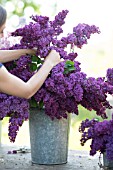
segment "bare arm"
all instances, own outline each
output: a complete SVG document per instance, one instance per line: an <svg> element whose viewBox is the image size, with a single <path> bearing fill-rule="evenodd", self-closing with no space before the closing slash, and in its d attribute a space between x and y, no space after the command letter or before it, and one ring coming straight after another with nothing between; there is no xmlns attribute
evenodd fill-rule
<svg viewBox="0 0 113 170"><path fill-rule="evenodd" d="M35 50L29 49L19 49L17 50L0 50L0 62L3 63L10 61L15 60L19 58L20 58L20 56L28 54L35 54Z"/></svg>
<svg viewBox="0 0 113 170"><path fill-rule="evenodd" d="M51 52L46 59L43 65L38 72L34 75L26 82L23 81L17 77L9 73L4 66L1 67L0 72L0 91L4 93L20 97L28 99L29 98L33 96L39 89L42 85L46 79L50 71L54 66L60 62L60 57L57 52L53 51L51 51Z"/></svg>

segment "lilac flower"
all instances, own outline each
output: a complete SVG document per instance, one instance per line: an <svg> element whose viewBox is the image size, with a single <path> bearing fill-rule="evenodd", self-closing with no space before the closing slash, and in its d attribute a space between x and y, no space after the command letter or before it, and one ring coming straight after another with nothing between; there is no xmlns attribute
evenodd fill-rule
<svg viewBox="0 0 113 170"><path fill-rule="evenodd" d="M113 68L109 68L107 71L106 78L107 76L107 82L111 84L112 86L113 84Z"/></svg>
<svg viewBox="0 0 113 170"><path fill-rule="evenodd" d="M94 120L90 120L86 119L84 122L83 120L79 129L79 133L80 131L82 134L81 140L79 141L81 141L81 145L84 145L90 138L91 140L90 151L90 155L92 155L92 156L96 154L98 150L101 154L102 153L106 152L107 159L109 160L113 160L113 152L112 148L113 142L113 120L105 120L102 122L97 122L99 121L92 119Z"/></svg>
<svg viewBox="0 0 113 170"><path fill-rule="evenodd" d="M65 36L59 38L59 36L63 31L62 27L65 23L65 19L68 12L68 10L63 10L55 16L54 20L50 21L49 17L39 15L31 16L32 22L22 28L18 29L11 34L14 37L20 37L20 42L6 49L16 49L37 48L36 56L25 55L17 60L10 62L6 63L5 65L11 74L15 75L20 78L25 82L29 80L35 72L39 70L43 63L44 59L49 53L53 49L59 52L60 56L63 61L55 66L51 71L48 76L46 80L42 86L36 94L29 100L24 99L11 96L0 93L0 108L1 112L0 117L1 121L5 116L10 116L9 123L9 134L10 141L14 142L20 126L22 126L23 122L29 118L29 110L30 106L39 107L41 103L43 108L44 105L45 110L45 114L51 117L52 120L56 118L58 119L67 118L69 113L79 114L78 105L82 105L84 107L89 110L95 110L97 115L106 118L106 108L112 109L112 107L107 100L107 94L113 94L112 77L112 71L108 69L107 77L107 81L103 78L99 78L87 77L87 74L82 72L80 65L81 63L77 61L78 54L74 51L74 47L81 48L83 47L83 45L88 43L88 39L95 33L100 33L99 28L93 25L83 24L79 24L73 28L73 31ZM81 129L85 129L86 124L89 128L89 124L91 125L91 129L84 136L82 143L87 140L86 135L91 139L94 129L92 123L95 124L95 120L88 124L88 119ZM70 47L70 51L67 50L67 47ZM95 153L96 149L91 152ZM96 142L91 145L94 146Z"/></svg>

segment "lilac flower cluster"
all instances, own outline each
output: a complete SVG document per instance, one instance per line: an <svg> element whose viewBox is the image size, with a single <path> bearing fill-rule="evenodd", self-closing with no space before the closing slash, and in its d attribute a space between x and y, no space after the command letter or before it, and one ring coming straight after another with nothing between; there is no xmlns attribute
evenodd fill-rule
<svg viewBox="0 0 113 170"><path fill-rule="evenodd" d="M106 78L107 78L107 82L112 85L113 85L113 68L109 68L107 71Z"/></svg>
<svg viewBox="0 0 113 170"><path fill-rule="evenodd" d="M103 78L100 78L96 79L91 77L87 78L85 73L81 72L77 61L74 62L76 66L74 67L77 69L67 75L63 74L64 70L65 61L54 67L50 75L43 86L34 96L37 102L43 101L44 103L46 114L48 114L52 118L56 117L59 119L62 117L66 117L65 113L67 112L72 113L78 114L78 105L81 104L81 105L89 110L95 110L97 115L98 115L104 118L107 118L106 112L106 108L107 108L111 109L112 107L107 100L107 93L109 94L113 94L113 86L112 86L105 82ZM62 112L62 113L59 112L63 111Z"/></svg>
<svg viewBox="0 0 113 170"><path fill-rule="evenodd" d="M28 111L29 105L27 100L18 98L18 97L11 96L1 93L0 96L0 120L1 120L5 117L7 116L10 117L9 122L9 134L8 134L11 141L14 142L17 134L18 129L19 131L19 126L22 126L24 120L28 120L28 113L29 113Z"/></svg>
<svg viewBox="0 0 113 170"><path fill-rule="evenodd" d="M93 25L91 27L87 24L79 24L73 28L73 33L68 33L66 37L59 38L59 36L63 31L62 26L65 22L64 20L68 12L67 10L64 10L57 15L56 14L54 21L50 21L48 17L40 16L33 16L31 17L33 21L23 27L18 29L12 33L12 36L21 37L20 43L16 44L8 49L31 48L37 48L37 56L32 56L26 55L15 61L11 62L5 64L8 70L13 74L21 78L22 80L27 81L42 65L44 58L47 56L51 49L54 49L59 52L62 59L63 57L63 62L54 67L43 85L40 89L29 101L19 98L15 109L15 103L11 100L12 96L0 94L0 98L2 98L2 102L5 103L6 101L10 102L11 107L1 104L2 115L1 119L7 115L10 115L9 134L10 140L14 142L18 131L24 120L28 118L29 107L45 107L45 113L51 117L51 119L58 118L56 119L67 118L67 113L72 113L79 114L78 109L78 105L80 104L89 110L95 110L97 114L104 118L108 117L105 112L106 108L112 108L107 100L107 93L113 94L113 86L106 82L104 78L100 78L96 79L92 77L88 78L86 74L81 71L80 64L75 58L79 55L74 51L74 47L82 48L83 45L86 44L91 35L95 33L100 33L99 28ZM71 47L71 51L68 53L66 49L68 45ZM13 97L13 99L17 101L17 99ZM4 113L4 109L6 110Z"/></svg>
<svg viewBox="0 0 113 170"><path fill-rule="evenodd" d="M16 31L12 33L12 36L19 36L23 37L21 39L20 45L18 45L18 48L37 48L37 56L44 57L46 57L50 51L52 49L56 49L60 54L62 58L67 59L73 59L73 60L77 57L77 53L72 53L69 55L68 55L66 50L65 52L65 49L70 43L71 47L76 46L79 48L80 48L85 44L87 44L87 40L90 38L91 34L98 33L100 33L99 28L95 26L94 25L90 26L87 24L77 24L79 25L73 28L73 31L70 35L70 33L65 37L60 38L62 39L58 39L58 34L59 36L62 32L63 34L62 25L66 23L65 22L64 20L68 12L68 10L63 10L62 12L58 13L59 14L55 16L55 20L53 21L49 21L49 17L39 16L33 16L31 17L34 22L30 22L29 25L25 25L25 27L17 29Z"/></svg>
<svg viewBox="0 0 113 170"><path fill-rule="evenodd" d="M112 109L112 107L108 101L107 100L107 94L113 94L113 86L107 83L104 78L98 78L96 79L92 77L90 77L85 80L84 79L83 86L84 92L82 100L80 103L81 105L89 110L95 110L97 115L101 116L103 118L107 118L106 111L106 109Z"/></svg>
<svg viewBox="0 0 113 170"><path fill-rule="evenodd" d="M91 154L92 156L96 154L97 152L98 151L103 154L105 152L106 152L106 156L108 160L113 160L113 146L112 148L113 144L113 119L111 120L105 120L102 122L97 122L99 121L92 119L94 120L90 120L86 119L84 122L83 120L79 129L79 133L80 131L82 134L81 140L79 141L81 141L81 145L84 146L84 145L87 141L91 139L91 143L90 148L91 148L90 152L90 156Z"/></svg>

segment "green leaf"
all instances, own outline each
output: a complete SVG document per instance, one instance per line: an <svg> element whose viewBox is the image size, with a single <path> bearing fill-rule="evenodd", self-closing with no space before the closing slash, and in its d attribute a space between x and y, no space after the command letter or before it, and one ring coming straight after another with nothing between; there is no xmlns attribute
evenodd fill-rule
<svg viewBox="0 0 113 170"><path fill-rule="evenodd" d="M40 101L39 104L39 108L42 109L44 105L43 101Z"/></svg>
<svg viewBox="0 0 113 170"><path fill-rule="evenodd" d="M32 71L36 71L37 69L37 64L35 63L31 63L30 66L30 70Z"/></svg>
<svg viewBox="0 0 113 170"><path fill-rule="evenodd" d="M68 71L74 71L75 69L75 67L72 67L68 68Z"/></svg>
<svg viewBox="0 0 113 170"><path fill-rule="evenodd" d="M38 57L34 55L31 57L31 58L33 62L37 62L38 61Z"/></svg>
<svg viewBox="0 0 113 170"><path fill-rule="evenodd" d="M66 65L65 64L64 68L68 68L70 66Z"/></svg>
<svg viewBox="0 0 113 170"><path fill-rule="evenodd" d="M43 63L43 62L40 58L35 55L34 55L31 57L33 64L34 62L38 64Z"/></svg>
<svg viewBox="0 0 113 170"><path fill-rule="evenodd" d="M65 62L64 70L63 74L68 74L70 72L75 70L74 62L70 60L69 60Z"/></svg>
<svg viewBox="0 0 113 170"><path fill-rule="evenodd" d="M64 70L63 74L68 74L70 72L68 70Z"/></svg>
<svg viewBox="0 0 113 170"><path fill-rule="evenodd" d="M30 107L38 107L38 105L35 99L34 98L33 96L29 101Z"/></svg>
<svg viewBox="0 0 113 170"><path fill-rule="evenodd" d="M42 64L43 62L38 56L37 60L37 64Z"/></svg>
<svg viewBox="0 0 113 170"><path fill-rule="evenodd" d="M70 60L67 60L65 64L69 66L74 66L74 62Z"/></svg>
<svg viewBox="0 0 113 170"><path fill-rule="evenodd" d="M75 70L75 67L71 67L66 69L65 69L63 73L63 74L67 74Z"/></svg>

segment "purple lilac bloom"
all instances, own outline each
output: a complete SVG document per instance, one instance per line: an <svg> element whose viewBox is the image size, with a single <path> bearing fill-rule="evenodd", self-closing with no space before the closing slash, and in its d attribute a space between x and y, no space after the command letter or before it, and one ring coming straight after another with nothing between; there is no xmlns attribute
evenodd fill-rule
<svg viewBox="0 0 113 170"><path fill-rule="evenodd" d="M107 82L111 84L112 86L113 84L113 68L109 68L107 71L106 78L107 76Z"/></svg>
<svg viewBox="0 0 113 170"><path fill-rule="evenodd" d="M79 131L82 135L81 139L80 142L81 140L81 145L84 146L84 145L87 141L91 139L90 151L90 155L94 156L97 152L98 151L103 154L105 151L106 153L107 159L109 160L113 160L113 151L112 147L113 143L113 120L105 120L102 122L97 122L99 121L92 119L94 120L89 120L87 118L84 122L83 120L79 128Z"/></svg>
<svg viewBox="0 0 113 170"><path fill-rule="evenodd" d="M50 116L52 120L55 118L59 119L63 118L67 118L68 113L72 113L79 114L78 105L80 104L89 110L95 110L97 114L105 118L107 117L106 112L106 108L112 108L107 100L107 94L113 94L113 86L109 83L112 82L111 74L111 71L108 71L107 78L108 76L108 82L105 81L105 79L101 78L96 79L92 77L87 77L87 74L82 72L80 65L81 63L77 61L78 54L74 51L74 47L80 48L87 43L92 34L96 33L100 33L99 28L93 25L83 24L79 24L73 28L73 32L69 33L65 36L59 38L59 36L63 31L62 27L65 23L65 19L68 12L68 10L63 10L55 16L54 20L50 21L49 17L39 15L31 16L32 22L22 28L18 29L12 33L12 36L21 38L20 43L16 44L8 49L17 49L24 48L22 49L31 48L36 48L37 52L35 57L36 61L33 61L32 56L28 55L22 56L17 60L10 62L6 63L5 65L11 74L15 75L25 81L29 80L32 76L42 65L44 59L49 53L51 49L53 49L60 53L60 57L64 60L53 68L42 86L39 90L33 97L38 106L41 101L43 104L45 109L45 113ZM0 93L0 111L1 109L0 119L3 119L7 114L10 118L9 123L9 134L10 141L14 142L20 126L22 126L23 122L28 119L30 104L29 104L32 99L28 100L15 97L7 95ZM69 63L67 67L66 62L71 60L72 64L71 66ZM70 47L70 52L66 51L68 46ZM90 129L89 136L91 136L92 132ZM64 72L67 68L67 73Z"/></svg>

